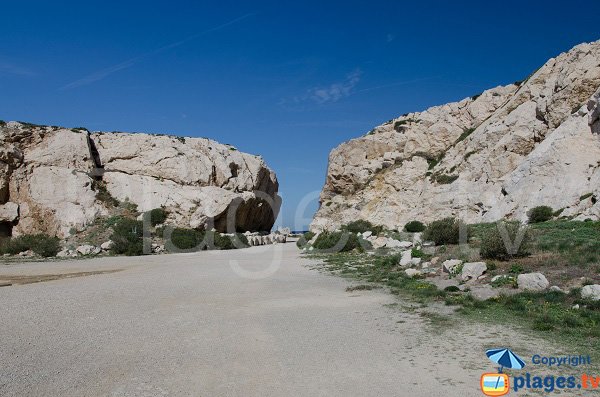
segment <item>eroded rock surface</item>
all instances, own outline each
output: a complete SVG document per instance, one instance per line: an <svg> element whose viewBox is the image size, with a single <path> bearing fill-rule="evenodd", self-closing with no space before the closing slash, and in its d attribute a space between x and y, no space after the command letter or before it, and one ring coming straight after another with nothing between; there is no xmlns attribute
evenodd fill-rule
<svg viewBox="0 0 600 397"><path fill-rule="evenodd" d="M600 219L600 55L600 41L579 45L549 61L523 82L488 90L479 95L457 102L431 108L423 112L409 113L377 127L364 136L342 144L331 152L325 186L321 194L321 204L310 230L336 229L348 219L364 219L393 229L402 227L411 220L430 221L455 215L469 222L489 222L505 217L524 220L530 208L540 205L549 205L566 217Z"/></svg>
<svg viewBox="0 0 600 397"><path fill-rule="evenodd" d="M110 202L105 197L135 204L142 212L163 206L169 211L169 223L179 226L227 231L227 213L236 214L231 218L231 227L238 231L263 231L270 230L278 214L280 203L277 178L260 157L240 152L234 147L203 138L185 138L161 135L114 133L89 133L82 129L69 129L11 122L0 124L0 216L1 230L15 235L40 232L63 237L86 227L98 217L110 214Z"/></svg>

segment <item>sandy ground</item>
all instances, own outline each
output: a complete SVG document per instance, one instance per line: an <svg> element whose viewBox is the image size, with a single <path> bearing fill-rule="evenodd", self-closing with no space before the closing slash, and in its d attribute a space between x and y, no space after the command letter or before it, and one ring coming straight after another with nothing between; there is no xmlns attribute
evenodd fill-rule
<svg viewBox="0 0 600 397"><path fill-rule="evenodd" d="M345 292L350 281L308 269L311 262L300 255L293 243L231 251L139 257L118 257L0 266L0 280L24 276L94 272L100 273L0 288L0 396L400 396L482 396L478 383L482 373L496 370L484 355L485 348L509 346L526 356L534 352L557 353L557 349L538 339L496 326L431 321L424 310L380 290Z"/></svg>

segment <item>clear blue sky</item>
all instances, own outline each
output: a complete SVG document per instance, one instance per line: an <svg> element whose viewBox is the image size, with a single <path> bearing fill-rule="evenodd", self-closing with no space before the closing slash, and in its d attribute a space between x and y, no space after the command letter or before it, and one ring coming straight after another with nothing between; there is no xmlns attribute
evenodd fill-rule
<svg viewBox="0 0 600 397"><path fill-rule="evenodd" d="M104 1L35 2L23 0L3 3L0 31L0 118L109 131L134 131L208 137L237 146L240 150L262 155L278 175L284 203L280 223L302 229L318 205L314 200L305 214L306 221L294 226L296 207L305 194L320 190L324 183L328 152L341 142L360 135L392 117L473 95L487 88L523 79L547 60L581 42L600 39L600 2L578 0L566 2L536 1L471 2L329 1L310 2L254 1L243 2L163 1L118 2Z"/></svg>

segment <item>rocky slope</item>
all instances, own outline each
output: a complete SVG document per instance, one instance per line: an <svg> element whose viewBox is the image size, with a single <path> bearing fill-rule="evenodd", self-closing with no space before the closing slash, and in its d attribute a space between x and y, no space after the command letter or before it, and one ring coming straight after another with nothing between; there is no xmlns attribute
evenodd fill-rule
<svg viewBox="0 0 600 397"><path fill-rule="evenodd" d="M203 138L187 138L159 135L116 133L90 133L83 129L70 129L32 125L14 122L0 123L0 235L15 235L40 232L63 237L83 229L98 217L109 215L113 206L123 202L136 204L140 212L163 206L169 211L169 223L185 227L226 231L228 212L236 215L232 223L238 231L270 231L278 212L280 204L277 178L260 157L242 153L233 147Z"/></svg>
<svg viewBox="0 0 600 397"><path fill-rule="evenodd" d="M363 219L392 228L401 228L410 220L430 221L448 216L457 216L469 222L489 222L505 217L524 220L528 209L540 205L550 205L563 216L598 219L600 215L600 41L582 44L550 60L525 81L488 90L479 95L457 102L431 108L423 112L409 113L377 127L366 135L342 144L331 152L325 186L321 194L321 204L310 230L334 229L349 219Z"/></svg>

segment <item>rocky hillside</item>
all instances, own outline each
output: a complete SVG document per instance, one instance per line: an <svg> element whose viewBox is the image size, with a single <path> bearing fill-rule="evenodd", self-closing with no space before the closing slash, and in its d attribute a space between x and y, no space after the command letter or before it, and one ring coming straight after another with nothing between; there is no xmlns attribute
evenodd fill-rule
<svg viewBox="0 0 600 397"><path fill-rule="evenodd" d="M239 152L234 147L203 138L187 138L159 135L116 133L90 133L86 130L41 126L15 122L0 122L0 234L4 236L37 233L43 233L65 237L84 229L98 217L111 215L112 208L124 204L137 205L137 210L142 212L163 206L169 212L169 223L178 226L225 231L228 212L236 213L235 226L238 231L265 231L271 229L280 206L277 178L260 157Z"/></svg>
<svg viewBox="0 0 600 397"><path fill-rule="evenodd" d="M469 222L487 222L504 218L525 219L529 208L546 204L557 211L555 215L583 219L600 217L600 63L600 41L578 45L568 52L551 59L525 81L491 89L473 97L420 112L406 114L375 128L364 136L342 144L331 152L326 180L321 196L321 204L310 230L334 229L351 219L363 219L395 229L412 220L429 221L449 216L457 216Z"/></svg>

